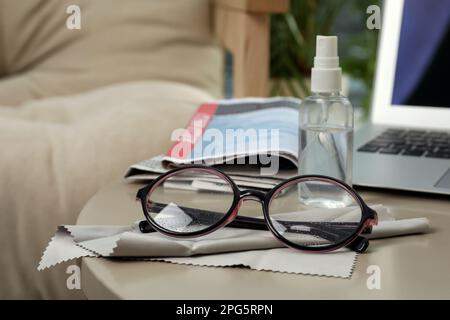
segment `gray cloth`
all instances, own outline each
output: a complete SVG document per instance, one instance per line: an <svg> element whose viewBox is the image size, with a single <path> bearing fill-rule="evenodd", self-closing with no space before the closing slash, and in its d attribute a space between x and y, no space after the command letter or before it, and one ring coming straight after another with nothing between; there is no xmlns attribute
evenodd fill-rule
<svg viewBox="0 0 450 320"><path fill-rule="evenodd" d="M136 224L131 226L60 226L44 253L38 268L42 270L63 261L86 256L99 257L121 257L156 260L185 264L215 266L245 265L257 270L265 270L342 277L346 278L350 277L356 257L356 253L344 248L331 254L311 254L290 249L286 249L270 232L244 229L224 228L205 236L193 239L183 240L176 240L157 233L142 234ZM380 222L367 237L372 239L427 232L429 228L429 222L427 218L394 220L378 207Z"/></svg>

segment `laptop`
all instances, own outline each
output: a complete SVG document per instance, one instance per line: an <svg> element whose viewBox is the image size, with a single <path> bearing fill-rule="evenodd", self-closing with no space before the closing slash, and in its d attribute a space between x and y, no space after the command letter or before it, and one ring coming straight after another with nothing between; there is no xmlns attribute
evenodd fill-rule
<svg viewBox="0 0 450 320"><path fill-rule="evenodd" d="M355 136L354 171L353 181L355 185L450 195L450 0L384 0L383 16L376 71L370 123L358 130Z"/></svg>

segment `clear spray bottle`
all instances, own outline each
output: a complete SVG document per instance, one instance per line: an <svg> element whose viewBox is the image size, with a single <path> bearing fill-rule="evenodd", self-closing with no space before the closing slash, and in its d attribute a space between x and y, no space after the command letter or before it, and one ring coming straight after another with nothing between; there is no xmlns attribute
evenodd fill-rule
<svg viewBox="0 0 450 320"><path fill-rule="evenodd" d="M334 177L351 185L352 181L353 124L353 109L349 100L340 94L342 84L342 73L339 64L337 45L337 36L317 36L316 45L316 54L311 76L311 87L312 95L302 101L299 114L299 175L317 174ZM314 205L320 207L345 207L350 199L345 199L345 195L333 194L323 185L302 184L299 190L300 201L308 205ZM311 196L313 191L315 196Z"/></svg>

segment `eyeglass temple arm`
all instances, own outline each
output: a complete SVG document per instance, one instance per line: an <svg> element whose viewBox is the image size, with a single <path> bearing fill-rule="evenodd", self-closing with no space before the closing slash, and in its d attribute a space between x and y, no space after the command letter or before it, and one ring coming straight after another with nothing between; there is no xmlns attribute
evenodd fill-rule
<svg viewBox="0 0 450 320"><path fill-rule="evenodd" d="M324 232L336 237L347 235L349 230L352 231L355 229L355 225L359 225L359 223L345 222L308 222L286 221L281 220L282 224L289 227L296 226L307 226ZM234 220L227 225L228 227L261 230L268 230L268 229L265 219L245 216L237 216ZM204 210L181 206L179 207L182 211L196 221L200 222L209 223L209 221L205 221L204 217L214 215L219 216L214 218L214 220L219 220L222 218L223 214L209 210ZM152 209L159 213L163 209L168 205L160 203L152 202ZM370 233L372 229L367 228L364 233Z"/></svg>
<svg viewBox="0 0 450 320"><path fill-rule="evenodd" d="M310 232L303 232L293 229L288 231L315 235L330 241L335 241L335 238L345 236L343 232L339 232L342 227L342 231L350 229L354 231L355 225L350 223L328 222L304 222L278 221L287 227L298 226L305 226L310 228ZM227 225L227 227L257 230L268 230L268 227L264 219L244 216L237 216L234 220ZM352 250L361 253L367 249L369 242L366 238L359 236L346 246ZM151 225L147 220L139 221L139 228L142 233L149 233L155 231ZM192 211L189 215L193 216ZM187 210L184 212L188 212L191 210Z"/></svg>
<svg viewBox="0 0 450 320"><path fill-rule="evenodd" d="M257 222L239 221L242 218L249 218L247 217L237 217L234 221L227 225L227 227L238 228L250 229L255 230L269 230L264 220L260 219L259 220L262 220L262 224L260 221ZM353 241L346 246L349 249L359 253L365 252L369 245L369 240L361 236L357 236ZM147 220L139 221L139 228L142 233L150 233L156 231L150 224ZM323 236L322 238L327 239L327 236Z"/></svg>
<svg viewBox="0 0 450 320"><path fill-rule="evenodd" d="M295 226L305 226L313 228L310 233L318 236L324 239L333 241L333 237L340 236L332 231L339 231L339 228L346 228L350 227L353 231L355 226L351 223L321 222L300 222L278 221L285 226L289 226L290 223ZM227 227L251 229L256 230L269 230L265 220L257 218L242 216L237 216L232 222L227 225ZM365 252L369 245L369 240L361 236L358 236L350 243L346 247L356 252L360 253ZM362 233L370 233L372 229L367 229ZM295 232L308 234L308 232L301 232L294 230L289 230Z"/></svg>

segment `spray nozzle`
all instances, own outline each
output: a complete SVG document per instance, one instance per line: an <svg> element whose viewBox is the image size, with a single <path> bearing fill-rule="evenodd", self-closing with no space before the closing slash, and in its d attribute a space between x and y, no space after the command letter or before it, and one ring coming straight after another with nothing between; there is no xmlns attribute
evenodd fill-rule
<svg viewBox="0 0 450 320"><path fill-rule="evenodd" d="M311 82L311 88L313 92L339 92L341 89L341 68L339 67L338 46L338 38L335 36L317 36L316 43L316 55L314 59L314 68L312 69Z"/></svg>
<svg viewBox="0 0 450 320"><path fill-rule="evenodd" d="M337 37L335 36L317 36L316 45L316 57L337 57Z"/></svg>
<svg viewBox="0 0 450 320"><path fill-rule="evenodd" d="M338 40L336 36L317 36L316 45L316 55L314 61L314 67L319 68L339 68L338 45Z"/></svg>

